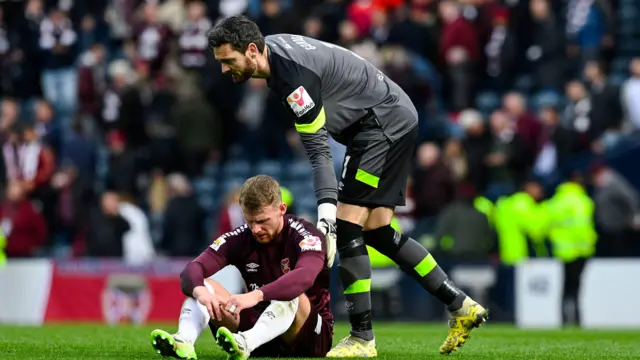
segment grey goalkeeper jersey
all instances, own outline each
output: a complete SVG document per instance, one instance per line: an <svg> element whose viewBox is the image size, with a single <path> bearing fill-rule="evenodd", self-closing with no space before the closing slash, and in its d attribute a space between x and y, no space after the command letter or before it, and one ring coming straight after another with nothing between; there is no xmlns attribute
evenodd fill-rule
<svg viewBox="0 0 640 360"><path fill-rule="evenodd" d="M274 34L266 37L266 43L269 49L269 61L271 73L267 83L292 116L312 165L316 196L319 203L337 201L337 180L334 172L328 139L328 134L347 146L350 139L344 137L343 131L372 112L375 114L384 134L389 141L396 141L415 127L418 123L417 111L406 93L395 83L389 79L378 69L355 53L341 47L303 36L287 34Z"/></svg>

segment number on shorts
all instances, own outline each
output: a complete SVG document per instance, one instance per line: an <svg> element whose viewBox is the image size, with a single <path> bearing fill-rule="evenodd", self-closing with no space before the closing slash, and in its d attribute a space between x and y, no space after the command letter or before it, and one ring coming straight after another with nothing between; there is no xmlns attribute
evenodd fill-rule
<svg viewBox="0 0 640 360"><path fill-rule="evenodd" d="M344 179L346 175L347 167L349 161L351 156L350 155L346 155L344 161L343 166L343 170L341 175L341 179Z"/></svg>

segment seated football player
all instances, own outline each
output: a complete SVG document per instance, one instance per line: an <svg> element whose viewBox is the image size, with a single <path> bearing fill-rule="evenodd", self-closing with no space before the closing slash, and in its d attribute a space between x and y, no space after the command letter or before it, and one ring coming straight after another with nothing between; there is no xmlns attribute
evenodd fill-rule
<svg viewBox="0 0 640 360"><path fill-rule="evenodd" d="M278 182L271 177L260 175L249 179L243 184L240 194L240 203L246 223L236 229L221 236L197 258L186 266L181 275L182 292L188 297L183 304L177 333L171 334L162 330L154 330L151 335L153 346L160 355L186 359L196 359L194 343L208 325L214 334L217 342L229 355L228 359L246 359L250 356L263 357L324 357L330 349L333 338L333 316L330 310L329 273L327 266L325 240L321 232L309 222L287 214ZM232 296L218 283L207 278L228 265L237 266L250 292Z"/></svg>

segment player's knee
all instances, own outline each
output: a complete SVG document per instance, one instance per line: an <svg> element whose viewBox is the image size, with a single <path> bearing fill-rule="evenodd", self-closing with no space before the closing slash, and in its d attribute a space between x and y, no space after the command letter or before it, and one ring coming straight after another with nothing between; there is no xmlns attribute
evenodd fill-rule
<svg viewBox="0 0 640 360"><path fill-rule="evenodd" d="M312 312L312 306L310 301L305 294L301 294L299 297L291 301L286 302L282 302L276 306L283 309L288 312L285 317L289 316L291 324L287 331L280 336L286 343L290 343L296 340L299 333L304 326Z"/></svg>
<svg viewBox="0 0 640 360"><path fill-rule="evenodd" d="M338 219L336 223L337 239L337 249L341 259L354 257L367 254L366 247L363 239L362 238L362 227L354 223Z"/></svg>
<svg viewBox="0 0 640 360"><path fill-rule="evenodd" d="M372 230L363 231L363 238L366 244L372 247L389 258L393 259L397 254L400 249L409 239L406 235L396 232L389 224Z"/></svg>
<svg viewBox="0 0 640 360"><path fill-rule="evenodd" d="M298 310L300 301L299 297L289 301L281 301L275 300L271 301L269 308L273 311L276 317L280 317L285 316L291 314L295 315Z"/></svg>

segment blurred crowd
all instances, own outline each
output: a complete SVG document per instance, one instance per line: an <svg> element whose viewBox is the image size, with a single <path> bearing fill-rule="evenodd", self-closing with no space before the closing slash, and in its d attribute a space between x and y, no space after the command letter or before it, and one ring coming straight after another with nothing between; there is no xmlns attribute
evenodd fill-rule
<svg viewBox="0 0 640 360"><path fill-rule="evenodd" d="M347 47L380 68L409 94L420 115L420 137L407 205L396 212L404 230L417 237L438 233L440 214L461 200L484 198L492 204L535 182L541 190L534 197L537 202L554 194L554 189L581 170L585 185L603 168L625 182L617 170L602 165L588 167L592 159L634 149L640 124L640 3L630 0L142 0L13 0L0 2L0 131L2 135L2 185L6 189L0 209L8 256L123 257L133 263L144 263L159 255L195 256L213 236L243 221L237 207L237 184L248 175L269 170L284 182L299 213L311 217L315 208L310 173L299 138L277 99L271 96L264 80L253 79L239 87L233 84L207 52L206 32L220 19L242 13L255 20L265 35L284 32L302 34ZM630 204L624 216L637 219L637 196L632 181L622 203ZM336 168L341 167L344 148L332 142ZM624 221L623 231L632 231L637 221Z"/></svg>

